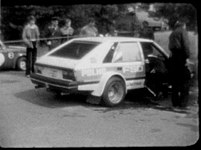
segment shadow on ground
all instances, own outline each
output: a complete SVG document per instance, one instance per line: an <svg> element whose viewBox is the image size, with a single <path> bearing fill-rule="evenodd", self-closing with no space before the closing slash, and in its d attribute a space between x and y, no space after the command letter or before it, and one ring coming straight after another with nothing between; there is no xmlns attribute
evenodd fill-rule
<svg viewBox="0 0 201 150"><path fill-rule="evenodd" d="M58 96L55 94L49 92L44 89L30 89L32 90L27 90L22 92L16 93L15 96L16 97L20 99L36 105L37 105L50 108L66 107L70 106L69 107L76 105L88 105L86 104L85 103L85 96L81 95L68 95Z"/></svg>
<svg viewBox="0 0 201 150"><path fill-rule="evenodd" d="M140 108L141 109L145 109L149 108L156 109L163 111L173 111L181 113L185 113L186 111L187 110L177 111L173 110L172 106L171 105L171 98L170 94L166 97L164 97L157 101L153 100L153 97L147 93L145 91L141 90L130 91L126 96L124 101L119 105L111 108L109 107L105 107L101 105L87 103L86 101L87 99L87 95L77 94L72 94L59 96L50 92L49 92L44 89L32 89L26 91L20 92L15 94L16 97L22 100L24 100L30 103L44 107L53 108L61 108L66 107L83 106L92 109L96 110L96 109L101 111L104 112L120 110L131 109L136 109ZM196 105L197 99L198 101L198 96L196 91L190 93L190 105Z"/></svg>
<svg viewBox="0 0 201 150"><path fill-rule="evenodd" d="M22 92L16 93L15 96L16 97L19 99L24 100L30 103L41 106L51 108L66 107L79 106L79 105L87 107L98 108L106 108L103 110L107 111L121 109L129 109L133 108L133 109L141 107L147 108L155 106L159 103L157 102L153 102L151 99L151 97L141 97L146 93L140 92L129 92L126 96L124 101L119 105L115 107L109 108L111 107L104 107L104 106L100 104L98 105L94 104L90 104L86 102L87 98L87 95L78 94L74 94L64 95L60 96L47 91L44 89L30 89L32 90L27 90Z"/></svg>
<svg viewBox="0 0 201 150"><path fill-rule="evenodd" d="M19 71L14 69L11 69L7 70L0 70L0 72L1 74L10 75L22 77L25 77L25 71Z"/></svg>

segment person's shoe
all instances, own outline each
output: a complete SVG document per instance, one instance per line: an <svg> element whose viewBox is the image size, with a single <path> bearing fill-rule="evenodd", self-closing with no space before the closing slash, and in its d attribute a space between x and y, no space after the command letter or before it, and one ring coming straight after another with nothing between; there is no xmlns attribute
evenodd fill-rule
<svg viewBox="0 0 201 150"><path fill-rule="evenodd" d="M155 101L159 101L163 99L163 94L164 93L160 92L157 94L156 95L154 98Z"/></svg>

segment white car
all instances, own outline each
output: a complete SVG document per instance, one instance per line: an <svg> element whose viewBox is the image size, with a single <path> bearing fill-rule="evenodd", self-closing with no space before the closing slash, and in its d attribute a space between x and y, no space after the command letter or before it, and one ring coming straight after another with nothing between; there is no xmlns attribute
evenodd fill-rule
<svg viewBox="0 0 201 150"><path fill-rule="evenodd" d="M35 73L31 75L31 81L38 87L44 87L55 92L65 92L69 93L74 92L85 92L97 97L101 97L102 102L108 106L114 106L119 104L123 101L127 91L132 89L147 88L151 89L147 85L147 75L153 73L157 73L157 67L153 68L156 62L162 62L166 68L169 56L158 44L151 40L138 38L120 37L88 37L86 38L79 38L73 39L57 47L37 60L35 66Z"/></svg>

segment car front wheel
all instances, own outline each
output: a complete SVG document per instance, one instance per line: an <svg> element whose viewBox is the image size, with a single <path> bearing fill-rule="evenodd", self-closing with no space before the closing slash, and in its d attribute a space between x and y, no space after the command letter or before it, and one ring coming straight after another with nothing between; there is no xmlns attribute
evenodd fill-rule
<svg viewBox="0 0 201 150"><path fill-rule="evenodd" d="M121 79L117 77L112 77L107 83L105 89L104 88L103 99L102 98L103 102L106 106L111 106L109 107L115 106L121 103L123 100L125 96L126 91L125 89L125 85L122 79Z"/></svg>
<svg viewBox="0 0 201 150"><path fill-rule="evenodd" d="M26 58L24 57L22 57L18 59L17 62L17 69L23 71L27 70L26 69Z"/></svg>

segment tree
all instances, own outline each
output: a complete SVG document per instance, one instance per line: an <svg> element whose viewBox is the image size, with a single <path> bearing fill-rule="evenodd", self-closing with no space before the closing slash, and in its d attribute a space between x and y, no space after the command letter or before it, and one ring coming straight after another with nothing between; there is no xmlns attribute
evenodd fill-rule
<svg viewBox="0 0 201 150"><path fill-rule="evenodd" d="M169 20L169 26L172 28L174 25L176 20L181 19L181 18L187 21L187 27L190 29L195 29L197 25L197 16L195 7L191 4L185 3L157 3L155 4L154 4L156 11L152 13L152 16L159 17L163 17Z"/></svg>
<svg viewBox="0 0 201 150"><path fill-rule="evenodd" d="M4 36L4 40L17 40L21 39L22 30L27 20L26 20L29 15L33 15L36 17L38 26L39 26L41 33L42 38L43 36L43 32L46 25L50 22L51 18L52 17L56 15L62 18L63 17L67 14L69 10L67 6L66 7L62 6L47 6L49 7L40 6L28 5L30 6L24 5L20 6L7 6L2 7L2 26L1 28Z"/></svg>
<svg viewBox="0 0 201 150"><path fill-rule="evenodd" d="M79 34L79 29L88 23L88 19L93 16L96 20L97 24L96 24L99 30L99 32L104 34L109 31L108 30L108 24L118 16L123 11L122 7L115 5L85 4L81 4L79 5L64 5L42 6L34 5L10 6L6 6L2 7L2 26L1 28L4 36L4 40L17 40L21 39L22 30L24 26L26 23L26 19L29 15L33 15L35 16L37 20L37 24L39 27L41 33L41 37L44 37L45 33L44 32L46 27L49 23L52 17L55 16L59 17L60 20L67 18L70 18L72 21L72 27L75 29L75 33ZM118 11L120 7L122 10Z"/></svg>

